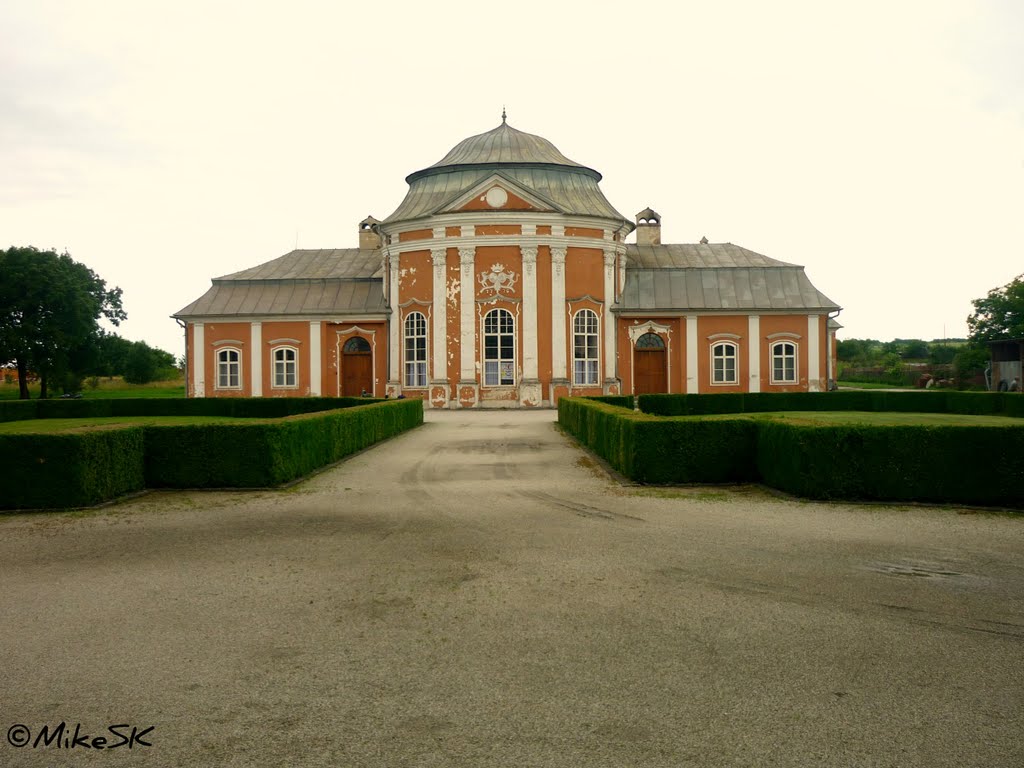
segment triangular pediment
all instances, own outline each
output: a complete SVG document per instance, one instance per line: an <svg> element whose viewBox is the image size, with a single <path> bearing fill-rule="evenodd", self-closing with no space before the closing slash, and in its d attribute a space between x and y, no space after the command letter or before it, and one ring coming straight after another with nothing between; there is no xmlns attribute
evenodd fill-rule
<svg viewBox="0 0 1024 768"><path fill-rule="evenodd" d="M545 197L500 173L494 173L467 190L447 201L434 212L436 214L475 211L510 211L563 212L560 206Z"/></svg>

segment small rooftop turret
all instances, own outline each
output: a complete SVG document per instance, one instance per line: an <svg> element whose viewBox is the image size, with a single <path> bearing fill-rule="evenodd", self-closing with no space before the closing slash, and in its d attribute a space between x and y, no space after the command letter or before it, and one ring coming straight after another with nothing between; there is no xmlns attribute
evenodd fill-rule
<svg viewBox="0 0 1024 768"><path fill-rule="evenodd" d="M659 214L649 207L648 207L636 214L637 245L661 245L661 218Z"/></svg>
<svg viewBox="0 0 1024 768"><path fill-rule="evenodd" d="M359 249L377 249L381 247L382 243L382 239L379 230L380 221L376 219L372 215L367 217L359 223Z"/></svg>

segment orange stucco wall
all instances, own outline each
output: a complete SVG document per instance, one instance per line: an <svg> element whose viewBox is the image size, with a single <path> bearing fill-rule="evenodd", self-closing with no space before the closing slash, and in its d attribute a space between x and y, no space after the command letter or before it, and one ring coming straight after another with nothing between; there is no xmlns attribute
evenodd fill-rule
<svg viewBox="0 0 1024 768"><path fill-rule="evenodd" d="M388 371L387 366L388 328L385 322L327 323L322 329L326 350L322 363L324 385L322 391L325 396L341 396L344 371L343 357L341 351L345 342L355 336L363 337L370 344L373 356L373 396L383 398L386 388Z"/></svg>
<svg viewBox="0 0 1024 768"><path fill-rule="evenodd" d="M697 337L697 345L698 390L702 393L746 391L749 378L749 355L747 351L748 319L746 315L740 316L698 316ZM733 341L738 344L737 357L737 381L736 385L711 384L711 347L720 341ZM723 333L739 335L739 340L727 338L711 340L707 337Z"/></svg>
<svg viewBox="0 0 1024 768"><path fill-rule="evenodd" d="M252 391L250 378L252 349L251 348L251 323L209 323L204 325L205 352L204 357L206 389L206 396L233 397L249 397ZM237 348L240 352L240 389L217 389L217 370L216 355L219 350L227 347Z"/></svg>
<svg viewBox="0 0 1024 768"><path fill-rule="evenodd" d="M478 196L463 206L460 210L468 211L489 210L500 210L513 211L534 210L534 206L513 192L502 187L507 194L508 198L506 202L500 209L496 209L489 205L486 200L486 192Z"/></svg>
<svg viewBox="0 0 1024 768"><path fill-rule="evenodd" d="M433 233L431 229L423 229L419 230L416 230L399 233L399 241L403 242L426 239L429 239L433 237Z"/></svg>
<svg viewBox="0 0 1024 768"><path fill-rule="evenodd" d="M809 349L807 334L807 319L805 315L794 316L790 315L781 316L763 315L760 318L760 337L758 341L760 348L760 376L761 392L781 392L806 391L808 384L808 364L809 356L817 351ZM771 380L772 370L771 347L774 343L782 341L791 342L797 344L797 382L793 384L772 384ZM778 333L794 333L798 338L789 337L767 338Z"/></svg>
<svg viewBox="0 0 1024 768"><path fill-rule="evenodd" d="M587 248L569 247L567 251L565 267L565 294L567 299L588 296L604 300L603 255L601 250Z"/></svg>
<svg viewBox="0 0 1024 768"><path fill-rule="evenodd" d="M566 227L564 232L567 237L588 237L602 239L604 235L603 230L594 228L576 227Z"/></svg>
<svg viewBox="0 0 1024 768"><path fill-rule="evenodd" d="M521 225L498 225L488 224L486 225L477 225L474 230L475 234L480 236L497 235L517 235L521 234Z"/></svg>

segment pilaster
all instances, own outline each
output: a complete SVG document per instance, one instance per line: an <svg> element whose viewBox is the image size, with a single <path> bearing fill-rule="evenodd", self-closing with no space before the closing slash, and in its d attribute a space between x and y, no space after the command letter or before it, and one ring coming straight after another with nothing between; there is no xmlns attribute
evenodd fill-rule
<svg viewBox="0 0 1024 768"><path fill-rule="evenodd" d="M475 247L459 247L460 265L460 375L458 399L461 407L474 407L479 399L479 389L477 379L475 362L476 352L476 341L474 309L475 289Z"/></svg>
<svg viewBox="0 0 1024 768"><path fill-rule="evenodd" d="M820 372L821 345L820 340L820 315L810 314L808 318L807 350L808 362L808 391L813 392L821 391Z"/></svg>
<svg viewBox="0 0 1024 768"><path fill-rule="evenodd" d="M310 370L310 388L309 395L319 397L322 393L322 356L321 321L317 320L309 322L309 349L308 353ZM376 395L376 371L373 371L373 388Z"/></svg>
<svg viewBox="0 0 1024 768"><path fill-rule="evenodd" d="M205 342L205 332L203 322L193 323L193 358L192 362L193 384L193 397L205 397L205 361L206 357Z"/></svg>
<svg viewBox="0 0 1024 768"><path fill-rule="evenodd" d="M565 286L565 265L567 248L553 245L550 249L551 254L552 336L552 390L558 384L568 385L568 378L566 364L566 321ZM551 403L554 404L554 396Z"/></svg>
<svg viewBox="0 0 1024 768"><path fill-rule="evenodd" d="M431 250L433 269L432 296L432 325L430 342L432 346L432 371L429 401L433 407L446 407L449 397L446 366L447 329L446 286L447 252L446 248L436 248ZM440 237L445 235L442 227ZM439 236L435 229L435 237Z"/></svg>
<svg viewBox="0 0 1024 768"><path fill-rule="evenodd" d="M615 249L604 249L604 327L603 331L604 343L604 392L610 394L612 388L617 386L615 350L616 343L615 326L615 317L611 310L615 300L615 275L616 253Z"/></svg>
<svg viewBox="0 0 1024 768"><path fill-rule="evenodd" d="M400 254L391 253L388 258L389 306L391 310L389 321L389 379L387 392L389 396L396 396L401 393L401 320L399 308L400 299L399 290Z"/></svg>
<svg viewBox="0 0 1024 768"><path fill-rule="evenodd" d="M250 374L250 389L252 397L261 397L263 393L262 390L262 383L263 379L262 372L263 349L262 340L262 327L261 322L251 322L251 331Z"/></svg>
<svg viewBox="0 0 1024 768"><path fill-rule="evenodd" d="M686 394L695 394L699 392L698 343L698 335L697 331L698 317L694 315L687 315L685 319L686 325Z"/></svg>
<svg viewBox="0 0 1024 768"><path fill-rule="evenodd" d="M748 318L748 387L747 391L753 393L760 392L760 353L761 349L759 323L759 316L751 314Z"/></svg>

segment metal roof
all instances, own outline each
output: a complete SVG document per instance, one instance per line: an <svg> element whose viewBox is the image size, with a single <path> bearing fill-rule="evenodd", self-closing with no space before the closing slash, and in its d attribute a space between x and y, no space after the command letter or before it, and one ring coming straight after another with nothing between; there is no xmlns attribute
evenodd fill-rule
<svg viewBox="0 0 1024 768"><path fill-rule="evenodd" d="M801 267L774 262L777 266L753 267L638 268L627 268L625 283L620 306L621 311L639 310L675 312L693 310L810 310L833 311L840 307L813 286Z"/></svg>
<svg viewBox="0 0 1024 768"><path fill-rule="evenodd" d="M768 267L799 266L770 258L731 243L681 244L647 245L627 244L626 251L630 266L638 268L701 268L724 267Z"/></svg>
<svg viewBox="0 0 1024 768"><path fill-rule="evenodd" d="M292 251L280 257L260 265L214 279L215 283L219 280L277 280L297 278L318 279L382 277L382 253L376 249L306 249Z"/></svg>
<svg viewBox="0 0 1024 768"><path fill-rule="evenodd" d="M460 165L498 163L537 163L570 166L581 168L585 167L567 158L548 140L542 137L517 130L504 122L490 131L470 137L460 142L439 161L429 168L437 168Z"/></svg>
<svg viewBox="0 0 1024 768"><path fill-rule="evenodd" d="M384 225L430 216L443 209L477 184L497 173L551 201L565 214L592 216L623 221L632 226L631 222L615 209L605 197L594 177L565 168L518 167L510 165L453 170L449 172L421 177L411 182L408 193L398 208L384 220Z"/></svg>
<svg viewBox="0 0 1024 768"><path fill-rule="evenodd" d="M204 295L175 314L175 317L231 316L235 317L290 314L303 315L348 315L382 314L387 312L381 279L357 279L217 280Z"/></svg>

